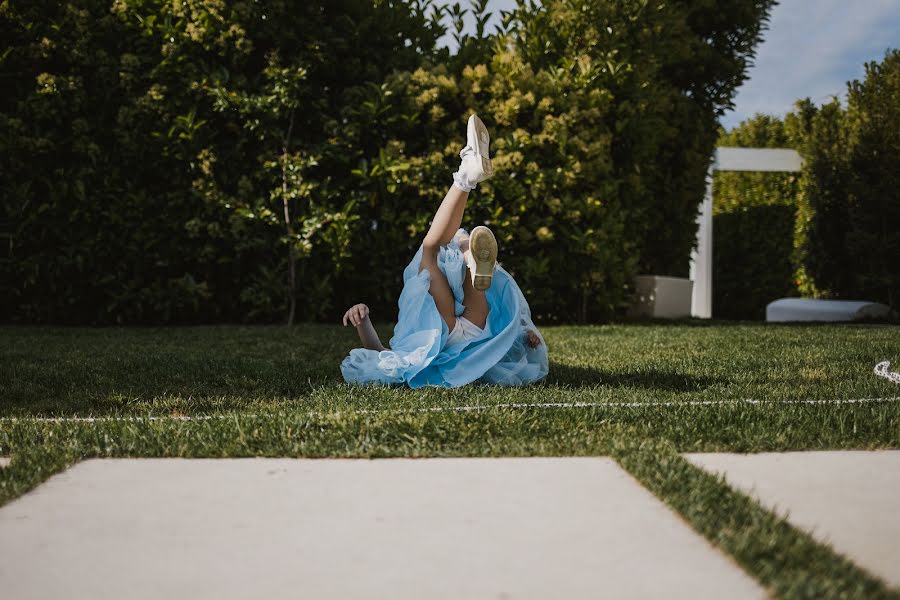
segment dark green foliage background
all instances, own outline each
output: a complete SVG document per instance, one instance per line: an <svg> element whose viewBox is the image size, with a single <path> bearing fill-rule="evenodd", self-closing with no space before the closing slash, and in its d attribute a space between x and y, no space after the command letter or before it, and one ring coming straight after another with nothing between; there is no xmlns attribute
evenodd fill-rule
<svg viewBox="0 0 900 600"><path fill-rule="evenodd" d="M841 295L860 294L900 308L900 191L900 49L886 53L884 61L865 64L866 75L862 81L853 81L848 86L848 112L850 147L848 159L849 177L847 196L849 217L846 241L854 274L848 287L835 292Z"/></svg>
<svg viewBox="0 0 900 600"><path fill-rule="evenodd" d="M794 207L779 205L745 206L737 211L717 214L714 218L714 258L713 309L715 318L765 320L765 308L768 303L779 298L798 295L793 282L793 266L791 260L795 211Z"/></svg>
<svg viewBox="0 0 900 600"><path fill-rule="evenodd" d="M285 317L287 248L298 256L298 319L331 319L351 302L369 302L377 319L394 319L401 275L451 178L469 110L479 111L492 130L498 175L474 194L467 220L491 224L501 241L503 262L517 277L542 321L597 321L617 315L629 301L631 276L641 272L686 276L705 170L717 135L716 122L741 82L773 1L633 0L522 2L497 32L460 36L456 55L435 45L443 30L432 2L339 0L318 3L133 0L85 0L63 3L40 1L0 3L0 78L0 195L2 320L38 323L171 323L280 320ZM287 235L280 218L283 198L288 198L295 232ZM289 170L288 187L280 188L282 166Z"/></svg>
<svg viewBox="0 0 900 600"><path fill-rule="evenodd" d="M719 146L797 148L805 160L800 174L718 172L715 178L713 303L716 316L727 318L763 318L766 303L785 296L870 300L900 308L900 228L893 225L900 220L900 102L900 50L888 50L883 61L865 64L865 80L849 82L846 107L836 99L817 107L808 98L797 102L795 110L781 119L759 114L728 133L720 132Z"/></svg>
<svg viewBox="0 0 900 600"><path fill-rule="evenodd" d="M713 255L713 311L716 318L765 320L765 305L779 298L799 295L794 279L793 255L796 203L800 188L800 173L717 172L714 178ZM718 147L797 148L802 144L802 132L795 117L789 115L784 121L768 115L757 115L727 133L721 132Z"/></svg>

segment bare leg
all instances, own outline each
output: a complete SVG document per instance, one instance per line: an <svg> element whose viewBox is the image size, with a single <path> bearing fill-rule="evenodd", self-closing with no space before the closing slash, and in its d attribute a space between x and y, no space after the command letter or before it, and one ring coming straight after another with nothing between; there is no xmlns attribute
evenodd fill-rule
<svg viewBox="0 0 900 600"><path fill-rule="evenodd" d="M489 309L485 291L476 290L473 285L471 276L467 267L463 286L464 298L463 302L465 309L462 316L476 325L481 328L485 327Z"/></svg>
<svg viewBox="0 0 900 600"><path fill-rule="evenodd" d="M437 259L440 246L445 245L450 242L462 223L462 219L469 193L454 185L448 191L437 210L433 220L422 244L423 248L420 270L427 269L430 273L431 279L429 291L433 298L440 314L452 332L456 324L455 307L454 297L446 277L439 269Z"/></svg>

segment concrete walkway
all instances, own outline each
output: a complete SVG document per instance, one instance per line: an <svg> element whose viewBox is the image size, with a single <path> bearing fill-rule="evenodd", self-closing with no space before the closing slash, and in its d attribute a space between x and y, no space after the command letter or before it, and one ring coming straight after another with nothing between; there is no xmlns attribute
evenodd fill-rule
<svg viewBox="0 0 900 600"><path fill-rule="evenodd" d="M263 459L213 460L94 460L81 463L0 510L0 589L5 599L34 598L258 598L291 597L328 598L760 598L766 595L758 585L608 458L535 458L531 459L323 460Z"/></svg>
<svg viewBox="0 0 900 600"><path fill-rule="evenodd" d="M831 543L835 549L893 586L900 587L900 451L820 451L810 452L743 454L693 454L685 457L706 470L724 474L728 483L759 499L762 504L782 514L795 526L812 532L817 538Z"/></svg>

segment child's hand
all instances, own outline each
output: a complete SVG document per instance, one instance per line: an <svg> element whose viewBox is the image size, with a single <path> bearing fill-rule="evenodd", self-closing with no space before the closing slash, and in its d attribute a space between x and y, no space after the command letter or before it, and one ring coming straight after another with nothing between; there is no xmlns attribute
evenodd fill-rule
<svg viewBox="0 0 900 600"><path fill-rule="evenodd" d="M364 304L360 303L353 306L347 310L343 317L343 325L346 326L350 323L357 327L367 319L369 314L369 308Z"/></svg>
<svg viewBox="0 0 900 600"><path fill-rule="evenodd" d="M541 344L541 340L537 333L533 330L528 330L526 333L526 342L530 348L535 349Z"/></svg>

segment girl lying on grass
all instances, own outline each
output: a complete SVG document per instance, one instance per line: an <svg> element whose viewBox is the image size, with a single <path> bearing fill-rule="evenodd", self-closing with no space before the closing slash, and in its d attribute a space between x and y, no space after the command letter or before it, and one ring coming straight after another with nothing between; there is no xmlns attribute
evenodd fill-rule
<svg viewBox="0 0 900 600"><path fill-rule="evenodd" d="M404 270L404 286L399 299L399 317L389 349L383 346L370 320L366 304L353 305L343 316L343 324L355 326L364 347L352 350L340 365L344 379L352 383L408 384L412 389L426 385L456 387L477 381L505 385L526 385L544 378L549 369L546 344L532 321L529 306L513 277L497 263L498 246L493 233L485 226L475 227L470 234L460 228L469 193L480 183L493 175L489 152L489 136L485 125L475 114L468 119L466 146L460 151L461 165L453 175L453 183L437 210L432 223L417 253Z"/></svg>

